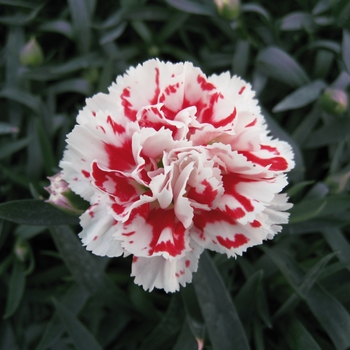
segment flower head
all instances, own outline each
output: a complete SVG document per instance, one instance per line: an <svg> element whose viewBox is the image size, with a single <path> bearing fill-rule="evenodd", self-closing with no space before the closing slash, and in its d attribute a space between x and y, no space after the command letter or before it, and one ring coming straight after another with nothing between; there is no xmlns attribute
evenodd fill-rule
<svg viewBox="0 0 350 350"><path fill-rule="evenodd" d="M188 62L176 64L162 62L153 59L128 70L124 76L119 76L109 89L109 94L98 94L91 98L77 117L77 124L66 140L68 145L60 165L63 170L63 177L73 191L91 203L91 207L81 216L82 231L79 235L87 249L98 255L112 257L133 254L132 273L136 283L149 290L160 288L171 293L192 280L192 273L197 270L199 256L205 248L234 257L243 253L246 249L274 236L288 220L288 213L283 212L290 207L286 195L279 193L287 183L285 173L294 166L292 149L288 144L270 137L264 120L249 84L239 78L228 73L206 77L202 71Z"/></svg>

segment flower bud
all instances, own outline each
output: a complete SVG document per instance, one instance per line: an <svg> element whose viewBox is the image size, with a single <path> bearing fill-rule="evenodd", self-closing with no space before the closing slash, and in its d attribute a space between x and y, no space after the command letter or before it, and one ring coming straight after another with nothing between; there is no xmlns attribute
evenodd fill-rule
<svg viewBox="0 0 350 350"><path fill-rule="evenodd" d="M240 11L240 4L239 0L214 0L218 11L218 12L222 18L229 20L234 20L238 18Z"/></svg>
<svg viewBox="0 0 350 350"><path fill-rule="evenodd" d="M20 61L23 66L38 66L42 64L44 59L43 53L41 48L37 41L36 41L35 37L32 37L28 43L21 49L20 56Z"/></svg>
<svg viewBox="0 0 350 350"><path fill-rule="evenodd" d="M18 238L15 243L14 248L14 252L19 261L24 262L25 262L30 252L30 248L31 250L29 243L21 238Z"/></svg>
<svg viewBox="0 0 350 350"><path fill-rule="evenodd" d="M325 111L331 114L336 115L340 115L344 113L347 109L348 105L348 97L344 90L339 89L329 88L324 91L324 92L321 97L321 105Z"/></svg>
<svg viewBox="0 0 350 350"><path fill-rule="evenodd" d="M89 207L89 203L76 194L68 188L68 184L62 177L62 173L58 173L53 176L48 178L51 182L50 186L44 188L50 193L49 199L45 202L47 202L70 214L76 215L80 215Z"/></svg>

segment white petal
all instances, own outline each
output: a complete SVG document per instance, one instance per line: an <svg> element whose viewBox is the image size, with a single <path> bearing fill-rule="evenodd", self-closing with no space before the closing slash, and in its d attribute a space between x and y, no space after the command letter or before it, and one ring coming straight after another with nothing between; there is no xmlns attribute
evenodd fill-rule
<svg viewBox="0 0 350 350"><path fill-rule="evenodd" d="M133 260L131 276L135 277L135 283L142 286L146 290L152 291L154 288L163 289L167 292L174 292L179 290L181 284L183 286L192 281L192 273L197 271L199 257L203 250L203 249L193 242L191 245L192 246L191 251L187 252L185 256L176 260L168 260L160 256L148 258L138 257L135 256Z"/></svg>

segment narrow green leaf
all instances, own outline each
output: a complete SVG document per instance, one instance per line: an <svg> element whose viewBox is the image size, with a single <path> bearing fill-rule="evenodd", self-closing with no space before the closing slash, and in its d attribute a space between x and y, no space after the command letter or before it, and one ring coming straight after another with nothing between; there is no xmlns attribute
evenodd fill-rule
<svg viewBox="0 0 350 350"><path fill-rule="evenodd" d="M350 125L350 118L339 118L333 122L329 125L325 125L312 133L309 137L307 141L304 146L306 148L316 148L328 145L337 143L343 140L349 135Z"/></svg>
<svg viewBox="0 0 350 350"><path fill-rule="evenodd" d="M252 12L260 15L268 22L270 21L271 17L267 10L262 6L256 3L243 3L241 6L242 13L243 12Z"/></svg>
<svg viewBox="0 0 350 350"><path fill-rule="evenodd" d="M53 299L54 304L59 316L64 324L66 330L74 344L74 345L77 350L87 350L85 349L94 350L102 350L102 348L96 340L95 338L89 331L76 317L69 309L55 299Z"/></svg>
<svg viewBox="0 0 350 350"><path fill-rule="evenodd" d="M69 7L71 16L73 21L73 26L80 53L85 54L89 52L91 41L90 17L86 1L82 0L68 0Z"/></svg>
<svg viewBox="0 0 350 350"><path fill-rule="evenodd" d="M111 307L119 312L125 311L131 314L134 312L129 300L123 291L120 290L99 267L99 263L103 262L102 258L94 256L85 249L75 233L71 230L69 226L52 226L50 229L52 237L64 262L76 281L86 288L89 293L97 295Z"/></svg>
<svg viewBox="0 0 350 350"><path fill-rule="evenodd" d="M30 199L26 200L19 200L3 203L0 204L0 218L20 224L40 226L59 225L65 224L69 225L78 224L79 221L77 217L70 215L41 200L33 200Z"/></svg>
<svg viewBox="0 0 350 350"><path fill-rule="evenodd" d="M293 87L298 87L309 83L309 79L304 71L296 61L296 60L280 48L274 47L267 47L261 51L258 55L256 63L260 71L265 74L269 77L275 79Z"/></svg>
<svg viewBox="0 0 350 350"><path fill-rule="evenodd" d="M16 236L20 237L23 239L27 240L32 238L36 236L46 230L46 227L44 226L34 226L24 225L20 225L18 226L17 226L14 232L15 232Z"/></svg>
<svg viewBox="0 0 350 350"><path fill-rule="evenodd" d="M1 134L5 134L18 133L19 132L19 128L8 123L0 122L0 136Z"/></svg>
<svg viewBox="0 0 350 350"><path fill-rule="evenodd" d="M55 158L51 143L47 134L44 129L41 121L37 119L36 122L36 126L41 152L45 170L46 171L46 175L51 175L53 170L56 166L57 162Z"/></svg>
<svg viewBox="0 0 350 350"><path fill-rule="evenodd" d="M35 113L40 116L42 109L41 102L40 98L26 91L24 91L13 87L11 88L5 88L0 91L0 97L6 98L20 103L29 108Z"/></svg>
<svg viewBox="0 0 350 350"><path fill-rule="evenodd" d="M324 257L313 266L304 276L298 288L299 294L304 296L313 286L317 281L319 277L328 263L337 253L330 253ZM285 314L290 312L297 306L301 299L299 298L298 294L294 293L288 299L278 310L273 317L275 319Z"/></svg>
<svg viewBox="0 0 350 350"><path fill-rule="evenodd" d="M7 320L0 323L0 350L9 350L9 349L13 350L17 350L19 349L16 338L11 321Z"/></svg>
<svg viewBox="0 0 350 350"><path fill-rule="evenodd" d="M7 300L5 311L3 318L5 319L11 317L15 313L18 308L21 301L24 291L26 282L25 273L25 268L22 262L17 259L15 259L14 265L12 271L9 284Z"/></svg>
<svg viewBox="0 0 350 350"><path fill-rule="evenodd" d="M167 3L173 7L185 12L200 15L206 15L211 16L215 14L216 14L214 6L210 6L210 4L208 1L182 0L166 0Z"/></svg>
<svg viewBox="0 0 350 350"><path fill-rule="evenodd" d="M74 38L74 34L72 26L70 23L64 20L56 20L52 21L48 21L42 24L39 28L39 30L47 32L55 32L63 35L67 37L68 39L73 40Z"/></svg>
<svg viewBox="0 0 350 350"><path fill-rule="evenodd" d="M300 290L299 286L303 279L303 274L299 266L291 259L286 255L279 253L276 249L272 250L265 247L260 247L274 262L280 270L288 282L293 288L297 294L305 300L312 312L332 341L337 350L345 349L350 346L350 334L348 330L350 329L350 315L341 303L315 283L309 290L305 291Z"/></svg>
<svg viewBox="0 0 350 350"><path fill-rule="evenodd" d="M291 350L300 350L304 349L311 350L321 350L320 346L317 343L312 336L308 331L298 319L292 316L288 329L286 333L286 337Z"/></svg>
<svg viewBox="0 0 350 350"><path fill-rule="evenodd" d="M180 334L172 350L198 350L198 344L191 331L187 322L183 322L183 326L182 326Z"/></svg>
<svg viewBox="0 0 350 350"><path fill-rule="evenodd" d="M295 12L289 14L283 18L281 24L280 29L285 31L304 30L308 30L313 29L314 26L312 17L309 13L305 12Z"/></svg>
<svg viewBox="0 0 350 350"><path fill-rule="evenodd" d="M250 49L250 45L248 41L238 40L236 45L235 52L233 58L233 72L238 75L238 76L243 77L245 76L249 60Z"/></svg>
<svg viewBox="0 0 350 350"><path fill-rule="evenodd" d="M207 328L212 345L214 350L232 350L232 345L235 344L235 350L245 350L249 349L249 345L245 333L238 315L232 300L224 284L220 275L207 252L204 252L201 256L198 270L193 277L193 281L199 303Z"/></svg>
<svg viewBox="0 0 350 350"><path fill-rule="evenodd" d="M35 19L38 14L43 7L45 5L43 4L40 5L35 7L33 11L29 14L27 15L20 15L8 16L0 17L0 23L5 25L12 26L21 26L25 25Z"/></svg>
<svg viewBox="0 0 350 350"><path fill-rule="evenodd" d="M319 231L323 232L322 233L325 239L334 252L338 253L339 260L343 262L348 262L350 258L350 245L347 240L342 233L340 229L336 228L325 228Z"/></svg>
<svg viewBox="0 0 350 350"><path fill-rule="evenodd" d="M183 307L180 295L177 293L172 296L168 307L166 312L164 316L157 326L153 330L143 341L138 349L139 350L161 350L167 347L171 342L174 337L179 331L183 323L184 317Z"/></svg>
<svg viewBox="0 0 350 350"><path fill-rule="evenodd" d="M319 96L321 92L326 86L324 82L320 80L316 80L316 81L299 88L289 95L287 96L281 101L273 108L273 112L277 113L278 112L295 109L305 106L316 100Z"/></svg>
<svg viewBox="0 0 350 350"><path fill-rule="evenodd" d="M313 199L305 200L293 206L293 207L290 211L291 214L290 219L290 223L295 223L303 221L323 215L322 216L330 215L346 210L350 207L350 196L332 196L325 198L317 198Z"/></svg>
<svg viewBox="0 0 350 350"><path fill-rule="evenodd" d="M127 25L127 22L122 22L117 26L110 30L105 32L101 37L99 41L100 44L103 45L110 42L115 40L120 37L123 33Z"/></svg>
<svg viewBox="0 0 350 350"><path fill-rule="evenodd" d="M300 146L303 145L308 138L313 129L316 125L320 118L321 114L321 110L319 104L315 104L309 114L307 114L299 125L295 130L292 135L292 137Z"/></svg>
<svg viewBox="0 0 350 350"><path fill-rule="evenodd" d="M197 339L205 339L206 329L205 322L202 315L196 294L193 284L190 284L180 290L185 309L186 315L186 319L189 327L193 335Z"/></svg>
<svg viewBox="0 0 350 350"><path fill-rule="evenodd" d="M342 51L342 58L348 73L350 74L350 33L348 30L344 30L343 32Z"/></svg>
<svg viewBox="0 0 350 350"><path fill-rule="evenodd" d="M340 89L344 90L348 89L347 88L350 84L350 76L347 72L343 71L342 71L337 78L332 84L331 87Z"/></svg>
<svg viewBox="0 0 350 350"><path fill-rule="evenodd" d="M332 4L332 0L319 0L313 9L312 12L313 15L318 15L326 11L330 8Z"/></svg>
<svg viewBox="0 0 350 350"><path fill-rule="evenodd" d="M65 307L69 309L71 313L75 316L80 312L87 301L89 297L89 293L81 286L75 283L64 295L61 300L61 302ZM57 313L55 313L47 324L44 331L39 343L35 350L43 350L52 348L56 341L60 338L64 331L64 326L60 321Z"/></svg>
<svg viewBox="0 0 350 350"><path fill-rule="evenodd" d="M0 146L0 160L5 158L21 150L26 147L30 143L31 139L32 138L28 137L22 139L10 142L7 143Z"/></svg>
<svg viewBox="0 0 350 350"><path fill-rule="evenodd" d="M67 93L68 92L73 92L81 94L84 96L89 96L92 94L93 88L91 84L86 80L77 78L78 79L74 79L62 80L59 82L50 86L50 91L51 91L55 94Z"/></svg>

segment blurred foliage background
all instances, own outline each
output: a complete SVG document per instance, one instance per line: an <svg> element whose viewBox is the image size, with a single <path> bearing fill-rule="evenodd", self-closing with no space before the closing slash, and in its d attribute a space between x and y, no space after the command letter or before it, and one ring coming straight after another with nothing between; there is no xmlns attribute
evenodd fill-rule
<svg viewBox="0 0 350 350"><path fill-rule="evenodd" d="M0 315L0 350L25 349L82 349L153 349L195 350L204 342L204 349L226 350L267 349L331 349L344 350L350 348L350 199L349 188L350 166L350 117L347 98L350 82L350 4L349 0L243 1L221 9L211 0L132 0L108 1L86 0L0 0ZM84 105L85 98L106 89L115 78L129 67L153 57L174 62L187 60L202 68L208 74L230 70L251 83L274 136L289 141L294 147L296 166L289 176L290 184L287 189L293 203L290 222L274 240L250 249L243 257L228 259L223 255L203 254L194 282L173 295L156 290L150 293L135 285L130 277L130 258L103 259L92 255L83 248L77 236L79 229L78 220L47 207L42 200L48 197L43 187L48 185L47 177L56 173L65 145L65 136L73 127L78 110Z"/></svg>

